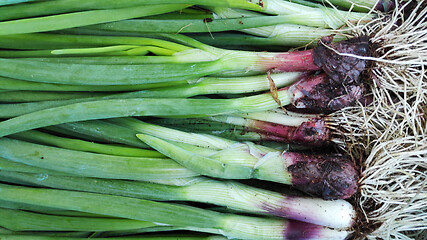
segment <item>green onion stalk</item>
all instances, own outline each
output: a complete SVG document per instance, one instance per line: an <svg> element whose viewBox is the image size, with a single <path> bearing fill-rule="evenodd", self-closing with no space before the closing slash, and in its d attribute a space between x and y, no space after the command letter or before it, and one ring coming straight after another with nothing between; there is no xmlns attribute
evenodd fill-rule
<svg viewBox="0 0 427 240"><path fill-rule="evenodd" d="M91 237L93 233L89 232L30 232L32 231L26 232L17 232L4 229L0 228L0 236L4 239L56 239L60 239L69 238L67 239L74 238L82 238L80 239Z"/></svg>
<svg viewBox="0 0 427 240"><path fill-rule="evenodd" d="M288 53L249 52L214 48L183 36L174 36L174 38L187 44L191 44L192 48L179 45L185 48L172 56L142 56L135 61L131 61L125 64L118 65L71 63L40 61L36 58L31 60L9 59L0 59L1 64L0 74L5 77L35 82L77 85L124 85L160 83L185 80L189 80L214 74L222 74L226 76L234 76L238 74L253 74L262 73L267 71L286 72L311 71L321 69L313 63L313 50ZM147 39L160 44L168 44L161 40ZM99 38L91 36L82 36L79 38ZM106 37L111 38L116 38L121 41L120 37ZM56 69L62 69L59 73ZM148 40L144 38L139 41ZM11 71L12 67L16 70Z"/></svg>
<svg viewBox="0 0 427 240"><path fill-rule="evenodd" d="M221 115L204 118L180 119L162 119L151 121L151 122L179 129L200 132L210 132L215 135L220 134L228 135L226 133L232 134L233 132L237 135L242 134L242 138L253 136L255 141L273 141L310 146L322 146L327 145L334 141L335 132L334 128L330 126L331 118L313 114L296 115L277 110L275 111L270 111L228 115Z"/></svg>
<svg viewBox="0 0 427 240"><path fill-rule="evenodd" d="M32 143L15 139L1 138L0 141L1 149L0 157L11 161L60 172L75 175L91 177L121 179L148 181L151 179L182 178L201 175L181 166L169 158L132 157L108 155L72 150Z"/></svg>
<svg viewBox="0 0 427 240"><path fill-rule="evenodd" d="M54 2L48 1L41 1L37 3L29 4L22 4L0 8L0 12L2 16L0 20L5 20L18 19L51 15L58 15L62 14L62 18L70 18L69 13L76 12L87 12L93 10L118 10L122 8L143 7L158 7L162 6L167 8L168 7L179 4L190 6L196 4L218 6L236 8L242 8L250 10L260 10L262 9L258 4L252 3L242 0L237 0L229 1L223 0L219 1L189 0L178 0L180 1L166 0L157 1L149 0L138 0L134 1L130 0L126 0L118 2L111 0L100 2L93 0L88 1L76 0L58 0ZM129 14L128 18L138 18ZM163 14L154 12L152 15ZM91 16L96 14L91 12ZM86 21L92 20L90 17ZM177 11L182 10L179 7ZM36 21L33 24L39 23ZM109 14L111 12L105 12ZM42 18L37 20L40 21Z"/></svg>
<svg viewBox="0 0 427 240"><path fill-rule="evenodd" d="M347 12L322 6L312 7L306 6L292 2L276 0L268 0L263 2L259 12L281 16L278 18L265 17L265 22L263 26L281 24L294 24L325 28L338 28L346 24L347 21L368 21L372 19L372 15L361 13ZM212 32L218 31L217 27L217 23L203 26L202 21L193 21L181 22L177 21L178 27L173 28L169 27L165 27L164 32L202 32L210 31L212 25ZM137 20L134 22L108 24L100 28L107 30L112 26L111 30L119 30L121 25L125 28L120 31L135 31L138 24L142 27L148 25L148 29L139 31L149 32L154 25L161 25L162 21L156 22L155 20L147 21L143 20L141 21ZM237 30L245 28L250 28L261 27L250 24L251 20L249 20L247 26L245 27L246 22L235 18L243 17L236 15L227 15L223 16L231 23L228 27L223 26L221 31L228 30ZM226 11L227 7L210 4L206 4L212 6L202 6L211 10L214 14L221 15ZM156 29L152 28L152 32L163 31L160 29ZM268 23L275 19L283 19L280 21ZM236 25L234 29L232 25L236 19ZM262 16L260 13L254 16ZM236 8L239 10L246 8ZM219 25L223 25L219 21ZM188 27L190 29L184 29Z"/></svg>
<svg viewBox="0 0 427 240"><path fill-rule="evenodd" d="M54 62L33 60L0 59L0 74L6 77L35 82L57 84L102 86L142 84L161 85L176 81L189 81L210 75L217 74L225 76L234 76L244 74L255 74L265 72L275 72L306 71L324 69L327 74L309 76L288 89L296 98L292 100L293 104L300 108L313 108L334 111L350 104L360 97L363 92L363 86L360 77L366 66L365 60L344 56L339 56L332 50L322 45L312 50L283 53L272 53L250 52L214 48L184 36L163 34L167 37L175 41L175 43L156 39L139 38L107 37L101 41L135 41L150 42L151 44L168 45L185 53L171 56L142 56L140 64L134 65L106 65ZM354 39L347 42L334 43L329 46L346 51L360 53L367 53L365 44L363 39ZM87 41L95 41L92 36L77 37ZM137 92L124 95L130 97L140 97ZM348 73L348 66L359 66ZM270 86L274 86L274 79L269 76ZM194 49L189 49L181 44L191 45ZM336 64L342 64L341 68L335 68ZM306 92L317 92L308 96ZM320 103L316 95L321 95ZM73 36L64 36L68 38L73 39ZM63 69L60 73L55 69ZM357 42L357 48L352 47ZM173 63L164 63L172 60ZM24 105L23 108L32 108ZM144 92L143 97L148 97ZM199 92L202 94L211 92Z"/></svg>
<svg viewBox="0 0 427 240"><path fill-rule="evenodd" d="M114 9L140 6L144 4L144 1L129 1L127 0L118 2L116 1L109 0L101 2L93 1L69 0L60 0L55 2L49 1L40 1L35 3L29 4L23 4L5 7L0 8L0 12L2 16L0 17L0 21L28 18L33 17L31 18L50 15L57 15L63 13L67 13L83 11L94 10L99 10Z"/></svg>
<svg viewBox="0 0 427 240"><path fill-rule="evenodd" d="M71 51L67 51L71 54L76 54L76 51L81 48L98 48L116 46L146 46L157 47L171 50L177 52L191 49L191 48L174 42L157 39L141 37L121 36L100 36L96 37L92 36L63 34L43 33L33 33L29 34L24 34L4 35L0 37L0 43L4 48L26 50L47 50L56 51L51 54L53 56L60 56L68 52L62 49L78 49ZM104 49L104 52L109 49Z"/></svg>
<svg viewBox="0 0 427 240"><path fill-rule="evenodd" d="M29 204L6 201L0 200L3 209L9 209L14 210L31 212L43 214L62 216L71 217L75 217L96 218L109 218L109 216L100 215L96 214L82 212L67 210L45 207ZM2 179L3 182L8 183L12 183L18 180L7 178L9 179ZM25 184L20 184L23 186L33 187L37 187L36 185L32 185L27 183Z"/></svg>
<svg viewBox="0 0 427 240"><path fill-rule="evenodd" d="M156 158L157 157L165 157L158 152L151 150L138 148L134 147L130 147L125 145L113 144L103 144L87 141L65 137L61 137L39 131L31 130L32 131L23 132L11 135L10 137L15 139L41 144L53 146L72 150L88 152L111 155L119 156L140 157Z"/></svg>
<svg viewBox="0 0 427 240"><path fill-rule="evenodd" d="M18 162L11 161L7 159L3 158L0 157L0 169L6 171L11 171L29 173L39 173L41 172L45 174L65 175L72 175L70 174L69 174L57 171L46 169L41 170L41 168L30 165L23 164Z"/></svg>
<svg viewBox="0 0 427 240"><path fill-rule="evenodd" d="M274 95L267 93L231 99L195 99L173 98L139 98L117 99L102 100L85 102L80 102L67 105L44 109L14 117L4 121L0 122L0 136L4 136L32 129L51 126L66 123L89 120L115 118L119 117L136 116L177 117L201 117L242 113L258 112L275 109L278 106L291 104L296 107L320 109L327 111L339 109L351 103L361 95L358 87L352 88L353 92L348 93L345 88L338 89L334 88L335 84L324 80L328 79L324 73L313 77L303 78L290 86L279 90ZM332 87L335 93L329 93ZM343 95L336 96L337 93Z"/></svg>
<svg viewBox="0 0 427 240"><path fill-rule="evenodd" d="M3 6L16 4L28 2L33 2L38 0L3 0L1 1L0 2L0 6Z"/></svg>
<svg viewBox="0 0 427 240"><path fill-rule="evenodd" d="M18 180L38 186L54 188L98 193L123 196L160 201L190 201L208 203L223 206L232 209L247 213L253 213L270 215L282 217L339 229L347 229L351 227L354 222L355 212L352 205L343 200L326 201L318 198L299 197L289 196L274 192L252 187L233 181L221 181L204 178L199 178L190 182L183 186L176 186L145 182L99 179L67 176L45 175L42 179L40 174L0 171L0 178Z"/></svg>
<svg viewBox="0 0 427 240"><path fill-rule="evenodd" d="M0 225L12 231L92 231L96 232L101 231L107 231L130 230L149 227L158 226L154 223L134 220L128 219L106 218L81 217L59 216L35 213L19 210L0 208L1 217L0 218Z"/></svg>
<svg viewBox="0 0 427 240"><path fill-rule="evenodd" d="M182 165L200 174L218 178L233 179L247 179L252 178L271 181L293 185L304 191L321 197L325 199L344 199L353 195L357 190L358 174L352 161L341 155L307 155L294 152L283 152L267 147L248 142L242 143L209 135L183 132L147 123L135 119L123 118L109 120L116 123L133 129L142 133L137 135L143 142ZM206 154L200 151L199 148L209 148L216 151ZM189 149L188 145L193 146Z"/></svg>
<svg viewBox="0 0 427 240"><path fill-rule="evenodd" d="M171 234L169 235L146 236L116 237L110 237L106 238L100 237L95 239L106 240L226 240L227 238L220 236L216 235L208 236L190 236L183 234ZM33 235L29 234L28 235L0 234L0 237L5 240L64 240L71 240L69 239L78 240L84 240L92 237L90 235L86 237L74 237L76 234L71 235L71 237L63 236L62 235L56 236L40 236L39 233L33 233ZM89 235L83 233L82 235Z"/></svg>
<svg viewBox="0 0 427 240"><path fill-rule="evenodd" d="M48 127L45 129L57 134L65 135L70 138L83 139L81 140L109 143L116 143L141 148L148 148L148 146L140 141L136 136L138 132L104 121L97 120L93 121L75 122ZM225 138L234 136L235 140L256 141L264 140L279 141L283 140L274 136L268 136L261 134L247 131L243 129L239 133L234 126L232 132L225 132ZM209 123L210 133L218 131L218 129L212 129L214 122ZM286 145L281 143L280 149L288 149ZM190 129L186 128L180 130L194 131L194 127Z"/></svg>
<svg viewBox="0 0 427 240"><path fill-rule="evenodd" d="M289 1L275 0L268 0L263 2L263 8L264 8L262 12L270 14L287 15L294 14L294 21L300 24L305 25L321 27L328 27L336 29L346 24L347 21L369 21L372 19L372 15L361 13L341 11L341 10L329 8L321 6L317 7L317 8L306 6Z"/></svg>
<svg viewBox="0 0 427 240"><path fill-rule="evenodd" d="M348 93L342 88L339 90L334 88L334 94L325 94L321 91L328 93L333 85L326 88L324 86L332 83L324 80L329 79L323 74L312 77L303 78L290 86L279 90L273 93L267 93L231 99L204 99L164 98L139 98L117 99L102 100L85 102L80 102L62 106L44 109L37 111L28 113L0 122L0 136L4 136L32 129L66 123L89 120L133 116L182 117L201 117L226 114L257 112L275 109L279 105L287 105L291 104L297 107L314 107L317 109L325 108L325 110L331 110L338 109L354 101L353 92ZM341 96L332 95L337 93L345 95ZM356 95L361 94L357 90ZM323 97L319 99L319 95Z"/></svg>
<svg viewBox="0 0 427 240"><path fill-rule="evenodd" d="M22 210L26 211L43 213L44 212L54 212L61 211L61 209L56 208L44 207L31 204L21 203L11 201L7 201L1 200L0 201L2 208L7 209ZM82 215L85 214L89 215L91 214L80 212ZM28 186L28 184L23 184L23 186ZM7 179L7 181L3 182L7 182L12 179ZM72 211L67 211L71 214ZM2 179L2 180L6 180L6 179ZM77 213L79 212L73 211Z"/></svg>
<svg viewBox="0 0 427 240"><path fill-rule="evenodd" d="M0 102L9 103L32 102L50 101L61 100L76 99L83 98L87 98L108 95L105 93L101 93L79 92L55 92L49 91L45 92L37 91L10 91L8 92L2 92L0 96Z"/></svg>
<svg viewBox="0 0 427 240"><path fill-rule="evenodd" d="M26 18L0 22L0 35L6 35L26 33L42 32L51 31L88 25L100 23L116 21L141 17L165 13L182 9L191 6L186 4L164 4L160 5L140 5L120 8L110 9L91 10L52 15L30 18ZM14 6L8 6L0 8L0 11L10 12L10 8L19 8L21 7L25 9L29 8L29 6L23 5L18 5ZM39 2L43 4L47 2Z"/></svg>
<svg viewBox="0 0 427 240"><path fill-rule="evenodd" d="M58 176L77 176L70 173L56 171L44 168L29 165L18 162L11 161L7 159L0 158L0 166L2 169L2 171L17 172L35 174L39 174L41 180L51 175ZM192 177L169 178L151 179L150 182L164 185L177 186L185 186L190 184L196 181L196 182L200 180L201 176L190 176ZM13 208L18 209L28 210L32 211L33 208L19 208ZM7 181L11 181L13 179L8 177ZM3 180L7 180L4 177ZM53 210L58 210L57 208ZM48 211L53 211L52 209ZM28 183L23 185L30 184Z"/></svg>
<svg viewBox="0 0 427 240"><path fill-rule="evenodd" d="M120 43L138 45L142 44L168 48L177 52L171 56L128 56L133 58L110 58L111 62L119 65L111 65L107 62L100 61L95 63L81 62L41 61L37 58L24 60L20 59L0 59L1 64L0 74L5 77L35 82L77 85L103 85L101 86L144 84L156 84L181 80L187 80L215 74L220 74L224 76L230 76L264 73L268 71L273 72L293 72L325 69L329 75L337 81L342 81L346 78L341 74L336 75L329 64L359 64L362 69L365 65L362 60L351 57L337 57L337 53L323 46L319 46L315 49L303 51L272 53L274 52L258 52L231 50L215 48L182 35L168 34L161 34L160 36L171 39L167 41L157 39L136 37L104 36L95 36L55 35L48 35L62 41L77 41L89 43L115 44ZM344 50L348 53L361 54L366 53L366 47L363 39L356 39L336 44L330 44L330 47ZM61 49L60 53L69 53L77 49ZM33 37L44 39L49 36L38 34ZM328 58L334 58L339 62L337 63ZM357 48L351 47L355 44L359 44ZM54 69L64 70L56 73ZM327 44L328 39L323 42ZM11 71L12 67L15 71Z"/></svg>
<svg viewBox="0 0 427 240"><path fill-rule="evenodd" d="M301 79L308 73L298 72L288 72L286 73L279 73L267 75L260 75L244 77L235 77L231 78L217 77L204 77L199 79L189 80L187 84L183 85L152 89L116 94L110 94L106 96L93 97L89 98L79 98L67 100L46 101L34 103L29 102L25 103L5 104L0 105L0 117L7 118L21 115L39 110L60 106L81 102L95 101L100 100L134 98L186 98L200 95L215 94L230 94L255 93L270 90L270 78L274 79L274 83L277 88L283 88ZM35 84L29 84L30 87ZM12 87L13 83L12 84L8 87Z"/></svg>
<svg viewBox="0 0 427 240"><path fill-rule="evenodd" d="M315 46L316 42L325 36L332 35L337 35L334 40L337 41L345 40L346 29L336 30L313 26L303 26L306 25L298 21L291 21L294 19L298 19L298 17L305 18L310 18L305 14L311 14L308 12L304 12L304 13L285 15L289 20L288 22L284 22L281 24L277 24L270 26L266 26L254 28L247 28L239 31L252 35L263 37L276 42L279 41L284 41L281 45L298 47L306 45ZM214 19L225 19L239 17L243 16L247 18L251 18L259 16L263 16L258 13L244 10L217 7L215 8L210 8L214 13Z"/></svg>
<svg viewBox="0 0 427 240"><path fill-rule="evenodd" d="M91 29L111 31L146 33L201 33L231 31L236 31L251 28L255 28L289 23L293 23L292 15L267 16L260 14L256 14L252 15L240 15L240 17L235 17L230 15L225 19L213 19L211 20L197 19L140 19L126 20L108 23L92 25L84 27L86 29ZM210 15L210 19L214 17L214 15Z"/></svg>
<svg viewBox="0 0 427 240"><path fill-rule="evenodd" d="M215 14L209 17L213 21L208 21L201 19L185 19L181 20L171 19L166 20L152 19L143 19L120 21L109 23L88 26L81 29L90 30L102 30L107 32L120 32L146 34L149 33L174 33L193 34L191 36L197 39L203 39L203 42L208 43L215 46L222 43L226 46L228 45L221 39L221 35L230 33L223 31L238 31L250 34L240 38L238 43L243 44L249 36L259 36L258 42L252 41L250 45L259 45L266 46L271 45L300 47L306 45L315 46L316 42L324 36L335 34L340 34L335 37L334 41L345 40L341 33L345 33L345 30L335 30L292 24L293 15L267 16L253 12L241 10L222 8L217 9L218 14ZM257 38L251 37L255 40Z"/></svg>
<svg viewBox="0 0 427 240"><path fill-rule="evenodd" d="M91 141L103 143L116 143L138 148L143 149L149 148L146 144L142 143L136 136L137 132L131 129L123 127L107 122L100 120L93 120L89 121L83 121L66 123L53 126L46 127L45 129L54 133L88 141Z"/></svg>
<svg viewBox="0 0 427 240"><path fill-rule="evenodd" d="M0 199L4 200L48 206L70 210L74 210L110 216L143 221L160 223L175 226L198 228L201 231L220 233L228 238L249 239L293 239L297 238L314 239L345 239L349 233L345 231L332 230L321 226L289 220L259 217L251 217L232 214L225 214L193 207L181 205L156 202L140 199L118 196L72 191L23 187L1 184L0 187L2 193Z"/></svg>
<svg viewBox="0 0 427 240"><path fill-rule="evenodd" d="M268 121L261 121L248 118L233 116L215 116L210 118L215 121L228 123L233 125L242 126L248 129L248 131L263 133L268 136L274 136L287 143L299 144L309 146L322 146L330 144L333 141L332 136L333 134L329 125L324 119L318 117L316 118L305 118L302 122L298 122L301 118L292 117L282 114L281 122L286 122L286 124L279 124Z"/></svg>
<svg viewBox="0 0 427 240"><path fill-rule="evenodd" d="M353 11L367 12L373 9L380 11L387 12L393 10L396 6L396 2L392 0L362 0L364 1L358 0L317 0L315 1L321 2L328 6L329 5L333 5L343 7L349 9Z"/></svg>
<svg viewBox="0 0 427 240"><path fill-rule="evenodd" d="M134 91L145 89L157 88L162 87L168 87L181 85L188 84L188 81L183 80L181 81L169 82L165 84L151 84L121 85L117 85L103 86L101 89L99 86L91 85L77 85L57 84L45 83L26 81L15 79L0 77L0 86L3 90L1 91L19 91L17 90L26 91L46 91L69 92L81 91L88 92L107 92L111 94L115 92ZM91 59L96 61L98 59ZM72 60L71 58L66 60ZM65 59L62 60L66 61Z"/></svg>
<svg viewBox="0 0 427 240"><path fill-rule="evenodd" d="M0 51L0 57L5 58L20 58L39 57L64 56L143 56L151 53L162 56L162 55L167 56L173 55L175 51L168 49L151 46L142 46L120 45L115 46L92 48L70 49L61 50L63 49L55 50L42 50L20 51Z"/></svg>
<svg viewBox="0 0 427 240"><path fill-rule="evenodd" d="M366 17L366 14L355 13L335 10L324 7L320 8L314 8L290 2L275 0L265 0L261 3L255 1L251 2L241 0L227 1L202 1L198 0L182 1L122 1L119 3L112 1L106 1L101 4L95 1L67 0L61 0L54 4L50 2L41 2L29 5L23 4L12 6L5 6L0 8L1 18L4 22L0 22L1 32L2 35L11 34L49 31L96 24L123 20L161 14L174 11L188 7L194 4L205 5L209 5L213 7L229 7L257 11L269 14L295 14L292 20L304 24L326 27L330 27L337 28L341 26L347 21L355 21L360 19Z"/></svg>
<svg viewBox="0 0 427 240"><path fill-rule="evenodd" d="M148 121L148 122L179 130L183 131L187 131L199 133L204 133L213 135L234 140L239 141L247 141L264 142L262 143L273 141L282 143L287 141L283 138L261 132L250 131L249 129L235 125L208 120L201 118L197 118L195 119L160 119L160 121ZM283 147L287 147L286 144L282 144Z"/></svg>

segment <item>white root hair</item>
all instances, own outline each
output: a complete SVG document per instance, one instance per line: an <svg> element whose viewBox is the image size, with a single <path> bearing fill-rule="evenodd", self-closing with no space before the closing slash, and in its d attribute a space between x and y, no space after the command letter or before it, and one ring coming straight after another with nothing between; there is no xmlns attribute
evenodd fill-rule
<svg viewBox="0 0 427 240"><path fill-rule="evenodd" d="M367 236L368 239L374 239L378 238L385 239L413 239L427 229L427 138L420 141L411 136L406 138L399 138L381 142L374 147L365 162L366 166L361 181L361 197L359 201L360 206L369 206L374 209L363 209L368 221L374 223L378 222L382 224L377 230Z"/></svg>
<svg viewBox="0 0 427 240"><path fill-rule="evenodd" d="M361 195L358 202L367 224L378 227L372 232L363 234L359 239L427 239L427 72L427 9L421 0L396 1L397 8L391 14L377 13L378 17L368 24L351 26L354 36L368 35L376 47L373 51L373 57L365 58L372 61L373 65L371 70L369 87L372 104L362 104L344 109L331 115L329 124L337 134L336 143L344 150L348 152L356 159L361 159ZM404 6L415 3L415 7L408 15L399 4Z"/></svg>

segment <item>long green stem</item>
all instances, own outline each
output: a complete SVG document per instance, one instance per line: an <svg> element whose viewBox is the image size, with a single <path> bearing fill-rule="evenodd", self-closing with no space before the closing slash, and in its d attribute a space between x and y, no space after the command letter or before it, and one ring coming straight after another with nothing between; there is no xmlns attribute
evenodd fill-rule
<svg viewBox="0 0 427 240"><path fill-rule="evenodd" d="M317 44L317 40L324 36L329 34L325 33L316 34L315 29L309 29L313 31L304 31L304 25L300 29L298 25L287 25L280 29L284 33L276 32L280 35L273 35L270 37L268 33L274 31L274 28L270 28L269 31L258 31L261 30L268 30L267 27L252 29L249 34L234 32L214 33L214 39L208 34L189 34L191 37L209 45L222 48L226 48L250 50L255 50L266 49L270 51L282 51L288 47L297 47L306 46L315 47Z"/></svg>
<svg viewBox="0 0 427 240"><path fill-rule="evenodd" d="M31 33L29 34L24 34L6 35L0 36L0 42L3 47L11 49L46 49L44 50L53 49L74 48L103 46L124 45L153 46L161 47L177 51L184 51L192 48L183 45L168 41L158 39L141 37L119 36L102 36L80 35L61 34L43 33Z"/></svg>
<svg viewBox="0 0 427 240"><path fill-rule="evenodd" d="M4 22L0 22L0 35L16 34L51 31L82 26L128 19L160 14L177 10L188 7L190 5L182 4L169 4L163 5L140 6L116 9L98 10L61 14L35 18L16 20Z"/></svg>
<svg viewBox="0 0 427 240"><path fill-rule="evenodd" d="M96 153L119 156L142 157L154 158L159 157L165 157L156 151L125 146L106 144L102 144L91 142L75 139L60 137L45 133L37 131L28 131L11 135L10 137L21 140L26 141L54 146L72 150L82 151Z"/></svg>
<svg viewBox="0 0 427 240"><path fill-rule="evenodd" d="M37 189L13 186L1 184L0 187L1 192L0 199L5 200L13 200L17 202L28 203L35 203L42 206L48 206L72 210L76 210L131 219L168 224L176 226L183 226L210 230L208 229L219 229L223 235L230 238L253 239L288 239L292 236L309 236L309 239L343 239L348 236L348 232L331 230L315 225L299 223L298 224L284 220L250 217L228 214L223 214L215 212L182 205L155 202L139 199L109 195L50 189Z"/></svg>
<svg viewBox="0 0 427 240"><path fill-rule="evenodd" d="M133 7L144 4L148 1L144 0L124 0L120 1L108 0L102 2L91 0L87 1L77 0L57 0L55 1L43 1L29 5L25 4L18 5L0 8L0 21L8 20L13 19L20 19L24 18L42 16L51 15L89 10L113 9L118 8Z"/></svg>
<svg viewBox="0 0 427 240"><path fill-rule="evenodd" d="M329 27L335 29L339 28L346 24L346 22L366 21L370 21L373 16L368 14L363 13L349 12L339 10L320 6L316 8L306 6L288 1L276 0L265 0L265 7L263 12L271 14L302 14L301 17L296 17L295 19L296 23L303 25L322 27Z"/></svg>
<svg viewBox="0 0 427 240"><path fill-rule="evenodd" d="M0 176L8 178L17 179L42 186L62 189L83 191L139 198L150 200L171 201L193 201L214 204L245 212L273 215L302 221L334 228L349 228L354 221L355 213L352 206L343 200L327 201L313 198L295 197L288 196L275 192L260 189L241 184L233 181L220 181L200 178L200 180L184 186L172 186L143 182L134 182L115 180L96 179L76 177L60 177L53 175L41 180L37 174L29 174L14 172L0 172Z"/></svg>
<svg viewBox="0 0 427 240"><path fill-rule="evenodd" d="M95 238L101 240L227 240L228 238L220 236L189 236L178 234L168 234L170 235L150 236L142 236L134 237L136 236L126 237L119 237ZM0 234L1 239L6 240L86 240L91 237L65 237L59 236L55 237L51 236L29 235L9 235Z"/></svg>
<svg viewBox="0 0 427 240"><path fill-rule="evenodd" d="M217 94L228 94L249 93L269 90L270 86L267 75L259 75L255 76L230 78L208 77L202 78L190 84L179 86L170 87L126 93L111 95L100 97L74 99L62 101L49 101L34 103L24 103L18 104L0 105L0 117L13 117L44 109L66 105L75 103L111 99L140 98L185 98L198 95ZM293 73L287 73L271 74L270 78L274 79L276 87L281 88L288 85L297 80L301 77L301 73L295 72Z"/></svg>
<svg viewBox="0 0 427 240"><path fill-rule="evenodd" d="M307 19L307 17L303 15L311 15L310 11L306 12L303 11L297 15L292 15L296 21L286 24L279 24L274 26L258 27L259 28L245 29L241 30L241 31L252 35L265 37L269 39L273 39L277 41L283 41L282 45L295 46L301 46L312 43L316 43L321 37L339 33L341 32L329 29L319 28L315 26L304 26L305 24L300 22L298 19ZM258 13L238 9L222 8L218 8L211 8L217 14L216 17L225 19L244 16L245 17L255 17L261 15ZM343 40L343 38L338 34L336 41Z"/></svg>
<svg viewBox="0 0 427 240"><path fill-rule="evenodd" d="M89 26L85 28L91 29L132 32L145 33L181 33L204 32L217 32L238 30L261 27L289 23L293 23L294 16L290 15L281 15L279 16L268 16L246 17L223 19L215 19L208 22L201 19L185 19L181 20L171 19L164 20L152 19L148 19L128 20L102 24Z"/></svg>
<svg viewBox="0 0 427 240"><path fill-rule="evenodd" d="M0 157L0 169L6 171L11 171L29 173L39 173L43 175L44 174L52 174L60 176L61 175L71 175L65 173L53 170L41 168L16 162Z"/></svg>
<svg viewBox="0 0 427 240"><path fill-rule="evenodd" d="M129 230L157 226L154 223L134 220L126 219L104 218L75 217L48 215L17 210L0 208L0 225L14 231L90 231L106 231Z"/></svg>
<svg viewBox="0 0 427 240"><path fill-rule="evenodd" d="M77 238L86 239L90 237L92 237L93 233L91 232L36 232L38 233L32 232L17 232L8 230L4 230L0 228L0 236L4 239L14 240L29 239L46 240L65 239L69 240L72 238Z"/></svg>
<svg viewBox="0 0 427 240"><path fill-rule="evenodd" d="M51 92L29 91L11 91L9 92L5 92L0 95L0 102L37 102L42 101L65 100L72 99L87 98L101 96L101 97L107 95L106 93L101 93L79 92Z"/></svg>
<svg viewBox="0 0 427 240"><path fill-rule="evenodd" d="M219 178L230 179L246 179L257 178L267 180L275 181L287 184L291 184L292 180L292 176L286 170L282 169L284 171L265 171L265 166L258 168L259 159L248 152L248 147L244 145L234 145L224 151L219 151L218 154L208 156L204 156L186 149L171 142L152 136L144 134L138 134L137 136L144 142L163 154L175 160L175 161L188 168L203 175ZM276 164L280 165L281 163L280 157L275 154L270 154L271 160L269 158L269 167Z"/></svg>
<svg viewBox="0 0 427 240"><path fill-rule="evenodd" d="M93 140L91 138L95 138L94 140L100 142L105 142L118 143L139 148L149 148L146 144L141 143L141 141L136 137L137 131L124 127L119 126L111 123L99 120L94 120L92 121L87 121L73 122L52 126L47 128L48 130L59 133L74 136L78 138L87 139L91 141Z"/></svg>
<svg viewBox="0 0 427 240"><path fill-rule="evenodd" d="M0 138L0 156L13 161L39 167L72 174L91 177L112 178L121 179L144 180L167 178L179 178L199 175L181 166L172 160L168 159L156 158L127 157L99 154L70 150L30 143L22 141L5 138Z"/></svg>
<svg viewBox="0 0 427 240"><path fill-rule="evenodd" d="M34 91L47 91L70 92L75 91L98 92L112 92L133 91L145 89L157 88L164 87L169 87L179 85L188 84L188 81L183 80L179 81L152 84L120 85L103 86L101 89L99 86L89 85L71 85L61 84L43 83L26 81L15 79L0 77L0 88L5 89L11 91L15 90ZM98 59L94 59L95 61Z"/></svg>
<svg viewBox="0 0 427 240"><path fill-rule="evenodd" d="M10 19L14 19L47 15L51 15L70 12L75 12L87 10L123 8L143 5L164 4L175 4L179 3L190 4L198 4L231 7L244 7L248 9L257 10L261 8L258 5L241 0L239 1L227 1L223 0L219 1L187 0L160 0L156 1L150 0L123 0L119 1L111 0L105 0L101 2L94 0L56 0L55 2L51 1L46 1L28 5L23 4L23 5L4 7L0 9L0 21Z"/></svg>
<svg viewBox="0 0 427 240"><path fill-rule="evenodd" d="M191 79L219 72L221 69L216 62L175 64L157 64L135 65L96 65L76 64L56 63L10 59L0 59L0 74L6 77L38 82L78 85L123 85L168 82L179 80ZM56 70L61 68L61 72Z"/></svg>
<svg viewBox="0 0 427 240"><path fill-rule="evenodd" d="M236 143L235 141L228 140L212 136L200 134L194 134L190 132L186 132L180 131L143 122L133 118L119 118L115 119L106 120L108 121L133 130L139 133L143 133L156 136L165 139L176 142L182 142L186 144L190 144L199 147L207 148L215 150L223 149L232 145Z"/></svg>
<svg viewBox="0 0 427 240"><path fill-rule="evenodd" d="M39 1L37 0L1 0L0 2L0 6L4 6L16 4L30 2Z"/></svg>
<svg viewBox="0 0 427 240"><path fill-rule="evenodd" d="M153 99L148 98L142 99L124 99L108 100L79 103L53 108L43 110L23 115L1 122L0 123L0 136L5 136L11 134L33 129L70 122L131 116L194 116L198 117L203 116L263 111L273 109L277 107L277 102L272 97L269 93L234 99ZM290 104L290 93L287 91L279 91L277 97L283 105Z"/></svg>
<svg viewBox="0 0 427 240"><path fill-rule="evenodd" d="M43 62L35 60L0 59L0 74L7 77L30 81L39 82L80 85L114 85L147 84L168 82L180 80L188 80L214 74L221 74L226 76L251 75L262 73L272 69L283 72L288 72L316 70L320 68L313 63L310 57L311 51L306 51L290 53L249 52L218 49L211 48L209 51L202 50L186 51L181 55L169 56L175 58L179 58L178 63L157 63L134 65L130 64L120 65L99 65L95 64ZM196 63L193 57L198 54L202 54L202 61L196 57ZM169 57L167 56L158 56L152 59ZM55 71L60 68L62 71Z"/></svg>
<svg viewBox="0 0 427 240"><path fill-rule="evenodd" d="M47 207L39 206L31 204L14 202L15 201L8 201L0 200L1 207L3 208L19 210L22 210L34 212L46 212L57 211L61 211L61 209Z"/></svg>

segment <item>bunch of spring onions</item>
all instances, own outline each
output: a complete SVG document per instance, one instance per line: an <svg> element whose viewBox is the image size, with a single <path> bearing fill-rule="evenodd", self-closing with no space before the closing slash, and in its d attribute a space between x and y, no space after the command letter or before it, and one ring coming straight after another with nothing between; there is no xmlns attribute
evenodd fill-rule
<svg viewBox="0 0 427 240"><path fill-rule="evenodd" d="M368 70L372 69L373 45L369 36L349 38L358 26L377 21L383 12L400 6L393 1L219 0L84 0L0 0L0 239L132 239L220 240L225 239L348 239L359 227L360 217L356 206L361 166L345 152L334 149L334 143L343 143L341 118L335 118L334 112L355 104L367 105L371 102L366 96Z"/></svg>

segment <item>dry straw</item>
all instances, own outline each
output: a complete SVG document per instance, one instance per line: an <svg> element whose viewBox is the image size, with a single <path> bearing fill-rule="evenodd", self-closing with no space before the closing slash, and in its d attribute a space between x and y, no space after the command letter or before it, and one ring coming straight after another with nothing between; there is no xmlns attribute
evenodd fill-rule
<svg viewBox="0 0 427 240"><path fill-rule="evenodd" d="M373 43L372 54L372 67L368 76L370 93L373 102L368 105L362 104L334 113L331 117L331 126L342 134L337 142L342 148L351 153L354 159L359 159L361 166L360 194L356 201L364 220L356 230L358 239L427 239L427 75L427 9L425 1L396 1L398 7L392 13L377 13L378 17L369 24L350 24L355 36L368 35Z"/></svg>

